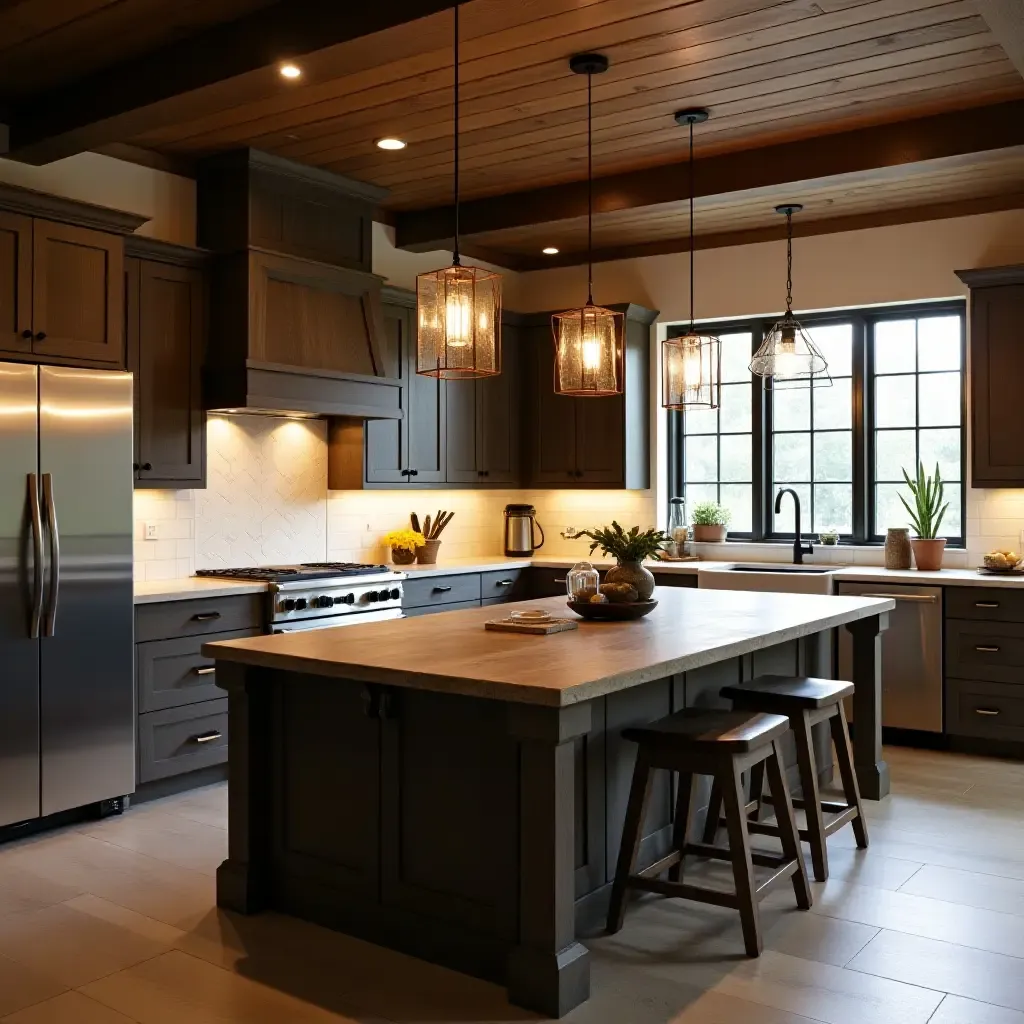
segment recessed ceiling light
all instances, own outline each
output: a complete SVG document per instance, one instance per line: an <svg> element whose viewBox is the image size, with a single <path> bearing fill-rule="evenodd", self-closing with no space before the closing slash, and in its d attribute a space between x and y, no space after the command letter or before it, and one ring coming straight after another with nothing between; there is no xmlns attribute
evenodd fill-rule
<svg viewBox="0 0 1024 1024"><path fill-rule="evenodd" d="M553 255L558 254L560 250L557 247L549 246L543 249L542 253L546 255Z"/></svg>
<svg viewBox="0 0 1024 1024"><path fill-rule="evenodd" d="M405 149L407 144L404 140L394 137L384 137L376 141L377 147L383 150L396 151Z"/></svg>
<svg viewBox="0 0 1024 1024"><path fill-rule="evenodd" d="M284 78L292 80L300 78L302 74L301 68L297 65L287 61L279 66L279 74Z"/></svg>

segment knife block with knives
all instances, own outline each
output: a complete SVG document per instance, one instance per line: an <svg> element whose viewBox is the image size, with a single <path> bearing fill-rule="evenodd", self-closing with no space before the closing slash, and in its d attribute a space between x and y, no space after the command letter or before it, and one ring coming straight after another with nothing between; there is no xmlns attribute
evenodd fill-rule
<svg viewBox="0 0 1024 1024"><path fill-rule="evenodd" d="M417 562L421 564L436 564L440 541L440 535L454 516L454 512L439 510L433 518L428 514L422 524L422 530L419 517L415 512L410 515L411 528L424 536L425 544L417 549Z"/></svg>

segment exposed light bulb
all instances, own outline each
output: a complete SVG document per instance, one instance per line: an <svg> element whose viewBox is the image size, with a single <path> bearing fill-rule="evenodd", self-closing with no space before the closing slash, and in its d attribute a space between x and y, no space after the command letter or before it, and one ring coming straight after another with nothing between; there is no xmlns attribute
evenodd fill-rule
<svg viewBox="0 0 1024 1024"><path fill-rule="evenodd" d="M590 371L595 371L599 369L601 364L601 345L599 339L592 335L588 336L584 336L581 342L581 354L583 369Z"/></svg>
<svg viewBox="0 0 1024 1024"><path fill-rule="evenodd" d="M465 294L455 293L448 295L446 302L445 315L446 341L449 346L459 348L468 346L472 337L472 311L471 304Z"/></svg>

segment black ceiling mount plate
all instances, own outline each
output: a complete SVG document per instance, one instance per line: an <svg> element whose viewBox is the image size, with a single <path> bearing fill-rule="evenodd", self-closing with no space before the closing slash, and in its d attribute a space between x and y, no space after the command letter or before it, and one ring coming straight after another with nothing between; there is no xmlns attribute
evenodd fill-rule
<svg viewBox="0 0 1024 1024"><path fill-rule="evenodd" d="M799 213L804 208L802 204L796 203L777 205L774 212L784 215Z"/></svg>
<svg viewBox="0 0 1024 1024"><path fill-rule="evenodd" d="M573 55L569 61L570 70L577 74L586 75L602 74L609 69L609 60L604 54L588 53Z"/></svg>
<svg viewBox="0 0 1024 1024"><path fill-rule="evenodd" d="M702 123L706 122L710 117L709 111L705 108L685 108L675 112L674 117L677 124L681 126L685 126Z"/></svg>

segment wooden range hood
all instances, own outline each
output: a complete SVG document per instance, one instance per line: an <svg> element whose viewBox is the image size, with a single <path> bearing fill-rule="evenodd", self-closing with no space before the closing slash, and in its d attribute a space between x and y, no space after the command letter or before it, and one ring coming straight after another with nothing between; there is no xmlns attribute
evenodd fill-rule
<svg viewBox="0 0 1024 1024"><path fill-rule="evenodd" d="M371 273L371 237L373 210L386 191L246 148L204 161L198 174L199 244L215 253L211 286L211 334L205 370L204 401L208 410L401 419L401 381L384 375L381 279Z"/></svg>

